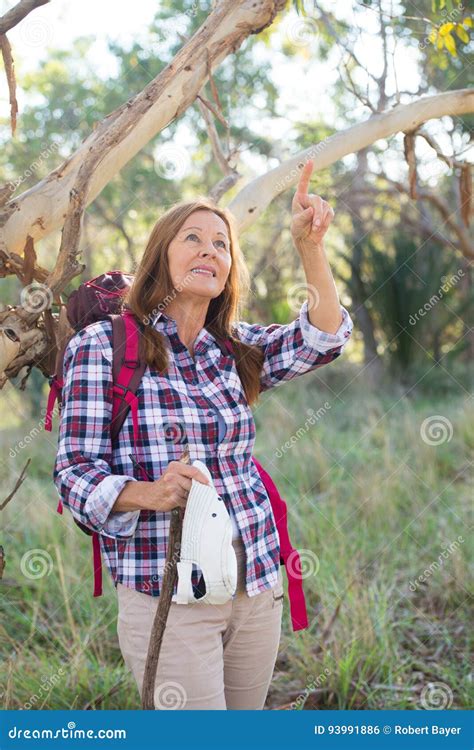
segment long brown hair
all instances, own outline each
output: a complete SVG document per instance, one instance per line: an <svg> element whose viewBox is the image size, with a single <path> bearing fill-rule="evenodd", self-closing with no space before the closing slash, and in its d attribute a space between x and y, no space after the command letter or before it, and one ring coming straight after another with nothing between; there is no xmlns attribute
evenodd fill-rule
<svg viewBox="0 0 474 750"><path fill-rule="evenodd" d="M232 262L224 289L219 296L210 300L204 326L217 339L229 338L233 345L238 373L249 405L258 401L260 386L260 375L264 358L262 350L258 347L240 342L232 325L240 319L241 308L250 288L250 276L238 240L234 215L227 209L220 207L207 197L203 196L191 201L183 201L175 204L166 211L155 224L150 235L143 255L135 272L133 283L124 298L124 303L143 325L140 354L150 366L162 373L167 371L169 363L165 337L149 323L159 310L165 312L167 303L177 295L173 285L168 262L168 247L187 218L196 210L211 210L227 224Z"/></svg>

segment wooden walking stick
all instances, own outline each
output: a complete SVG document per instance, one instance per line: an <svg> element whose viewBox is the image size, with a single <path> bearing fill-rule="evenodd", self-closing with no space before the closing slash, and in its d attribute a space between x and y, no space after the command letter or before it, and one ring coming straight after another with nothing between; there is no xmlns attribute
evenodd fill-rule
<svg viewBox="0 0 474 750"><path fill-rule="evenodd" d="M156 676L159 656L163 637L173 594L173 590L178 577L177 564L180 555L183 519L185 509L181 507L172 508L167 553L164 572L158 605L151 632L145 668L142 691L142 709L155 710L154 696ZM180 461L184 463L190 463L189 448L187 444Z"/></svg>

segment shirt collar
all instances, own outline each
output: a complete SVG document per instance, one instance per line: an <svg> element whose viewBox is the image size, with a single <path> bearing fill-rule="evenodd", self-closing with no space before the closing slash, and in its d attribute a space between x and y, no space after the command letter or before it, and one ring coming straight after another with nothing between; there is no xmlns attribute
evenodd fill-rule
<svg viewBox="0 0 474 750"><path fill-rule="evenodd" d="M176 320L160 310L160 311L150 318L150 323L154 328L160 332L164 330L169 335L175 334L177 337L177 325ZM218 346L216 338L205 328L203 327L196 337L194 344L194 352L206 351L213 345Z"/></svg>

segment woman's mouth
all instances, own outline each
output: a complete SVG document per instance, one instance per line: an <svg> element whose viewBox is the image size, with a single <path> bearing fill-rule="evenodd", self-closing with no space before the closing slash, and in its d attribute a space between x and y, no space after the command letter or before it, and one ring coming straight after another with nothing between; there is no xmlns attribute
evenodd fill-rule
<svg viewBox="0 0 474 750"><path fill-rule="evenodd" d="M199 274L208 276L213 277L215 276L215 272L208 270L199 268L191 269L191 273L195 274L195 275Z"/></svg>

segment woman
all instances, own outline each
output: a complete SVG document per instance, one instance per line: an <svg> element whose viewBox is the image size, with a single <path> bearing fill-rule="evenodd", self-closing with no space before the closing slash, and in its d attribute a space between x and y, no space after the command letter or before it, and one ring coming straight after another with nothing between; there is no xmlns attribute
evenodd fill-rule
<svg viewBox="0 0 474 750"><path fill-rule="evenodd" d="M179 461L187 444L191 461L203 460L233 522L233 544L238 564L237 592L231 600L222 605L171 603L157 670L155 697L156 709L263 709L280 641L283 593L278 536L267 492L251 459L256 431L250 408L261 392L332 361L340 355L352 329L351 317L339 301L322 242L334 214L327 202L307 192L313 165L310 160L304 168L292 204L292 237L304 266L311 305L304 301L297 319L287 325L262 325L237 322L243 284L250 281L239 247L232 215L207 199L180 203L168 210L155 225L125 302L143 325L143 353L148 365L138 390L140 439L134 446L131 417L129 413L115 446L111 446L109 428L112 403L112 326L109 320L88 325L71 338L64 357L63 404L54 477L59 494L76 519L101 534L101 549L118 593L118 644L141 693L146 657L164 569L171 508L185 506L192 481L209 482L197 467ZM216 340L231 337L236 358L223 354ZM140 481L132 451L138 453L151 481ZM193 566L193 587L197 599L204 594L197 566Z"/></svg>

